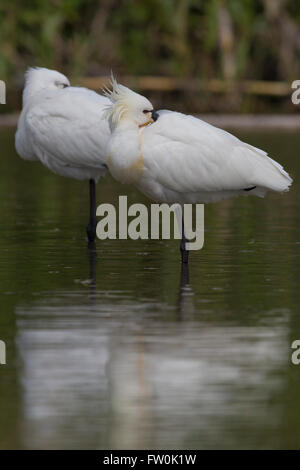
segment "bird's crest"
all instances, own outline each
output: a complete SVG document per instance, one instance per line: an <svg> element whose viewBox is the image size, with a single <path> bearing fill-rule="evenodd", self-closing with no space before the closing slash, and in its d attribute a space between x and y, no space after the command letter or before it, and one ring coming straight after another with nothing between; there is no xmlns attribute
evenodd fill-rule
<svg viewBox="0 0 300 470"><path fill-rule="evenodd" d="M106 88L103 90L106 97L111 101L111 105L106 108L105 115L109 122L111 129L115 128L121 120L127 118L136 124L144 124L145 119L144 110L151 110L154 108L148 99L123 85L119 84L112 74L111 76L110 85L111 89Z"/></svg>
<svg viewBox="0 0 300 470"><path fill-rule="evenodd" d="M109 98L112 102L112 103L116 103L121 100L125 99L129 94L131 90L122 85L117 83L117 81L113 75L113 73L111 73L110 82L110 88L106 87L106 85L103 89L103 92L105 96Z"/></svg>
<svg viewBox="0 0 300 470"><path fill-rule="evenodd" d="M106 87L103 88L103 94L111 101L111 105L108 105L105 109L105 117L110 121L110 126L114 128L128 110L128 102L131 96L136 95L133 91L126 87L118 83L111 72L110 84L110 88Z"/></svg>

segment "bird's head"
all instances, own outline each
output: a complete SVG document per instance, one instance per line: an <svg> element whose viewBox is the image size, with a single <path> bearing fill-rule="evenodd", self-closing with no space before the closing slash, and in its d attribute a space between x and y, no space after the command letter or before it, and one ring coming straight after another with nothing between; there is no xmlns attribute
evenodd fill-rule
<svg viewBox="0 0 300 470"><path fill-rule="evenodd" d="M23 95L23 104L25 105L31 97L43 90L47 90L51 91L62 89L70 86L70 83L66 76L57 71L45 68L35 67L27 70L25 77L25 85Z"/></svg>
<svg viewBox="0 0 300 470"><path fill-rule="evenodd" d="M153 106L149 100L145 97L120 84L117 83L113 76L111 78L111 89L105 89L104 94L111 100L111 105L107 107L106 114L112 130L116 128L120 122L128 121L133 123L139 127L143 127L157 120L158 116L158 113L154 111Z"/></svg>

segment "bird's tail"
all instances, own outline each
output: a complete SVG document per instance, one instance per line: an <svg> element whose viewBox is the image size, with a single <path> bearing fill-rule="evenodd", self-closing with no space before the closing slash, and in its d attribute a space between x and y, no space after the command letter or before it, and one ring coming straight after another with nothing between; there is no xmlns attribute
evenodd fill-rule
<svg viewBox="0 0 300 470"><path fill-rule="evenodd" d="M272 190L278 192L285 192L289 190L289 188L293 182L293 180L280 164L268 156L266 152L250 145L246 146L255 154L256 158L256 175L255 181L257 186L260 186L268 190Z"/></svg>

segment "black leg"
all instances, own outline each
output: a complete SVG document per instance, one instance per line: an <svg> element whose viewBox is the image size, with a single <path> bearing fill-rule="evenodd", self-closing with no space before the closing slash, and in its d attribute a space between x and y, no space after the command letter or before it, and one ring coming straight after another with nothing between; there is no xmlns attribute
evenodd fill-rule
<svg viewBox="0 0 300 470"><path fill-rule="evenodd" d="M188 294L189 296L189 264L187 263L182 263L181 266L180 286L179 288L178 309L178 320L183 320L186 315L185 315L189 309L189 303L187 297Z"/></svg>
<svg viewBox="0 0 300 470"><path fill-rule="evenodd" d="M89 223L86 229L89 243L90 242L94 242L95 238L96 238L96 227L97 223L96 218L96 196L95 181L92 179L89 180L90 194L90 218Z"/></svg>
<svg viewBox="0 0 300 470"><path fill-rule="evenodd" d="M182 237L180 245L181 257L181 262L184 264L188 264L189 258L189 250L186 250L185 246L187 241L188 241L185 236L184 225L184 221L182 216Z"/></svg>
<svg viewBox="0 0 300 470"><path fill-rule="evenodd" d="M180 289L183 290L189 283L189 268L187 263L183 264L182 264L181 268L180 285Z"/></svg>

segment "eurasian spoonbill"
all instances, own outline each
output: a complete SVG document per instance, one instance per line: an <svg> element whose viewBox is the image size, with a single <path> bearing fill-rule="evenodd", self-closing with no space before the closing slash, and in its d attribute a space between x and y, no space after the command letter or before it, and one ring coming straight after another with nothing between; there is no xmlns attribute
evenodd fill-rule
<svg viewBox="0 0 300 470"><path fill-rule="evenodd" d="M281 165L269 157L266 152L243 142L231 134L190 115L164 110L156 112L148 99L141 95L118 83L112 78L111 91L107 90L106 95L111 99L111 104L107 111L107 115L112 133L107 148L107 165L113 177L122 183L132 183L149 198L157 202L174 203L204 203L215 202L229 197L241 195L254 195L262 197L269 190L280 192L287 191L293 181ZM183 223L182 225L181 256L184 263L188 263L188 252L185 246L186 241Z"/></svg>
<svg viewBox="0 0 300 470"><path fill-rule="evenodd" d="M19 120L15 140L16 150L23 159L30 160L39 160L47 167L56 174L81 180L88 179L90 188L90 219L87 228L88 241L94 241L96 232L96 217L95 184L106 172L105 155L105 149L110 133L108 122L103 113L104 108L111 102L106 97L102 96L91 90L79 87L72 87L67 77L56 71L43 68L30 68L26 74L25 87L23 93L23 108Z"/></svg>

